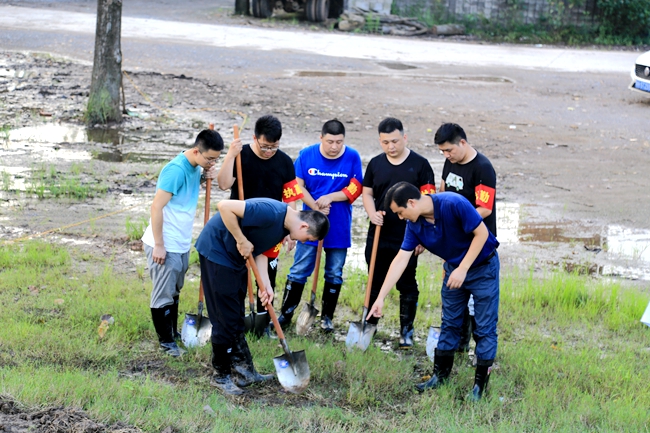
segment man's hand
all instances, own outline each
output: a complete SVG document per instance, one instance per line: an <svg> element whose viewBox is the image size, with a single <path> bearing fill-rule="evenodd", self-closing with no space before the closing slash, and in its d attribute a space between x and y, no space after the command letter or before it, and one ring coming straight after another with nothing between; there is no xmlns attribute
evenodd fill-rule
<svg viewBox="0 0 650 433"><path fill-rule="evenodd" d="M213 179L217 177L218 171L216 168L216 165L213 164L208 170L204 170L203 174L206 179Z"/></svg>
<svg viewBox="0 0 650 433"><path fill-rule="evenodd" d="M241 151L243 146L242 142L240 138L233 140L230 144L229 149L227 155L233 158L240 154Z"/></svg>
<svg viewBox="0 0 650 433"><path fill-rule="evenodd" d="M467 270L458 267L450 274L446 284L449 289L457 289L461 287L465 279L467 274Z"/></svg>
<svg viewBox="0 0 650 433"><path fill-rule="evenodd" d="M329 205L323 208L316 209L325 215L329 215L331 209L331 205Z"/></svg>
<svg viewBox="0 0 650 433"><path fill-rule="evenodd" d="M417 245L414 251L414 255L417 256L424 252L425 250L424 246L420 245Z"/></svg>
<svg viewBox="0 0 650 433"><path fill-rule="evenodd" d="M296 241L291 239L289 234L283 240L283 244L285 245L286 249L287 253L288 252L292 251L295 247L296 243Z"/></svg>
<svg viewBox="0 0 650 433"><path fill-rule="evenodd" d="M246 239L245 239L241 242L237 242L237 249L244 259L248 259L248 256L252 253L254 248L253 244Z"/></svg>
<svg viewBox="0 0 650 433"><path fill-rule="evenodd" d="M155 244L152 255L153 262L154 262L160 265L164 265L166 257L166 251L164 246L156 245Z"/></svg>
<svg viewBox="0 0 650 433"><path fill-rule="evenodd" d="M385 213L384 211L376 211L374 214L370 215L370 220L374 225L379 226L383 226L383 221Z"/></svg>
<svg viewBox="0 0 650 433"><path fill-rule="evenodd" d="M333 200L329 193L323 196L316 200L316 203L321 211L325 214L324 210L325 208L329 208ZM329 213L329 209L327 209L327 214Z"/></svg>
<svg viewBox="0 0 650 433"><path fill-rule="evenodd" d="M260 290L258 291L258 295L263 306L267 309L266 306L270 303L272 303L274 297L274 293L272 288L269 284L265 290Z"/></svg>
<svg viewBox="0 0 650 433"><path fill-rule="evenodd" d="M382 316L382 312L384 304L384 301L382 300L377 299L371 308L366 318L366 320L368 320L372 317L381 318Z"/></svg>

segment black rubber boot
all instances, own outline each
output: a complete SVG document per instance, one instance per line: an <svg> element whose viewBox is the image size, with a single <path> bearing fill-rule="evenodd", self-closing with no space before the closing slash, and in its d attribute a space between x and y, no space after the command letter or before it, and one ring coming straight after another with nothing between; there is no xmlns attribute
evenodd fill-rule
<svg viewBox="0 0 650 433"><path fill-rule="evenodd" d="M218 388L226 395L240 395L245 392L232 381L231 372L231 361L230 356L231 349L226 345L212 343L212 364L215 370L210 382L210 385Z"/></svg>
<svg viewBox="0 0 650 433"><path fill-rule="evenodd" d="M463 322L460 331L460 340L457 352L464 353L468 353L470 346L470 339L473 331L472 326L472 321L473 317L470 314L469 307L466 307L464 313L463 318Z"/></svg>
<svg viewBox="0 0 650 433"><path fill-rule="evenodd" d="M160 348L167 354L174 357L178 357L183 355L185 351L179 348L174 340L172 320L172 305L161 308L151 308L151 313L153 322L159 341Z"/></svg>
<svg viewBox="0 0 650 433"><path fill-rule="evenodd" d="M175 341L180 341L182 335L178 331L178 318L179 300L179 296L173 297L174 303L170 307L170 313L172 325L173 332L173 336Z"/></svg>
<svg viewBox="0 0 650 433"><path fill-rule="evenodd" d="M230 354L231 366L231 376L234 383L239 387L246 387L252 384L264 382L273 379L274 374L262 375L258 373L254 366L252 356L245 338L244 334L241 333L234 345Z"/></svg>
<svg viewBox="0 0 650 433"><path fill-rule="evenodd" d="M474 384L470 398L471 400L476 401L480 400L487 391L487 388L492 367L494 360L478 360L477 365L475 372L475 379Z"/></svg>
<svg viewBox="0 0 650 433"><path fill-rule="evenodd" d="M334 327L332 321L340 293L342 284L333 284L325 281L322 301L321 320L321 330L327 333L330 333L334 331Z"/></svg>
<svg viewBox="0 0 650 433"><path fill-rule="evenodd" d="M305 283L299 283L288 280L287 281L285 288L281 310L281 314L278 318L278 321L283 330L287 329L291 323L293 315L300 302Z"/></svg>
<svg viewBox="0 0 650 433"><path fill-rule="evenodd" d="M400 296L400 335L399 348L407 350L413 347L413 341L414 327L413 325L417 311L418 296L407 295L405 296Z"/></svg>
<svg viewBox="0 0 650 433"><path fill-rule="evenodd" d="M427 381L416 385L416 388L420 393L428 389L436 389L445 384L450 376L453 367L454 351L443 351L435 349L433 376Z"/></svg>
<svg viewBox="0 0 650 433"><path fill-rule="evenodd" d="M371 292L369 300L368 309L372 308L372 307L374 303L378 297L379 293L378 291L371 291ZM378 323L380 318L374 316L367 320L367 323L375 325L379 324Z"/></svg>

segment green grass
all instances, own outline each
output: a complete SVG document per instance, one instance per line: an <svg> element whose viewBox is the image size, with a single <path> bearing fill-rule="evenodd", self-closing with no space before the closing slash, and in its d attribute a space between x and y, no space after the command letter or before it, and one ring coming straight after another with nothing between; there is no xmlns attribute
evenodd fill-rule
<svg viewBox="0 0 650 433"><path fill-rule="evenodd" d="M68 172L64 172L58 171L54 165L47 166L43 164L32 168L26 181L26 193L37 196L39 199L64 197L78 199L83 199L101 196L106 193L107 187L92 176L85 176L92 173L84 173L82 164L73 164Z"/></svg>
<svg viewBox="0 0 650 433"><path fill-rule="evenodd" d="M343 343L317 333L303 338L287 333L291 350L306 350L312 376L308 390L300 396L284 394L278 384L251 389L245 398L227 399L209 386L210 347L193 349L180 361L159 354L148 310L150 280L116 272L109 259L37 241L1 246L0 257L0 392L28 405L57 405L81 407L97 420L109 423L121 421L155 433L169 426L179 432L279 432L422 432L581 432L648 431L650 396L646 378L650 377L649 329L638 322L650 297L637 288L574 274L551 272L540 277L526 270L502 270L500 324L500 345L487 399L475 404L465 400L473 381L473 369L458 355L449 386L419 396L412 386L432 367L423 349L428 324L440 322L440 263L429 256L422 256L418 270L421 294L417 325L418 336L423 339L410 354L382 350L374 345L364 353L346 351ZM334 323L347 331L347 320L358 320L366 275L349 270ZM272 357L282 353L275 340L249 341L258 370L266 373L274 370ZM390 334L398 325L397 294L391 293L376 341L386 340L396 346ZM180 311L196 312L198 282L188 280L182 293ZM110 313L116 320L102 339L97 333L100 317ZM291 259L282 256L277 286L281 287ZM75 268L80 256L86 261L82 271ZM214 413L204 410L207 404Z"/></svg>
<svg viewBox="0 0 650 433"><path fill-rule="evenodd" d="M130 216L127 216L125 223L126 234L129 240L137 240L141 239L147 227L149 222L149 218L142 216L136 220L132 220Z"/></svg>

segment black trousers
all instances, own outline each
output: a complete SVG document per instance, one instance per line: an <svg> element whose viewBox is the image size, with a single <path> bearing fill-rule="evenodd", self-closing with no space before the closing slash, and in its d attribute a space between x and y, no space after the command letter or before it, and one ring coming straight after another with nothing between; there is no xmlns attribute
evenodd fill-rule
<svg viewBox="0 0 650 433"><path fill-rule="evenodd" d="M205 303L212 326L211 342L215 344L222 344L231 346L236 339L245 329L244 321L247 284L246 267L240 271L214 263L199 254L201 274L205 298Z"/></svg>
<svg viewBox="0 0 650 433"><path fill-rule="evenodd" d="M378 294L385 279L392 261L399 251L399 248L383 247L380 245L378 248L374 273L371 291ZM415 297L419 297L419 292L416 278L417 256L413 255L410 259L408 264L404 272L395 286L402 296L407 295L411 295ZM365 256L369 267L371 255L372 249L372 241L366 243Z"/></svg>

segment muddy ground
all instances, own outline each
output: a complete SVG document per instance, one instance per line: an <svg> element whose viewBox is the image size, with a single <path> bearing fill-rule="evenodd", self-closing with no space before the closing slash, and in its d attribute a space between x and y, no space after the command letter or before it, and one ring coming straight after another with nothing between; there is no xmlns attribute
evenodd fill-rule
<svg viewBox="0 0 650 433"><path fill-rule="evenodd" d="M124 83L126 111L123 125L86 130L82 120L92 70L88 64L42 54L1 51L0 62L0 241L37 236L95 255L111 257L116 272L141 273L144 263L139 243L126 239L126 218L136 222L146 217L157 175L164 162L192 143L197 132L212 122L229 142L234 122L245 126L242 135L249 138L255 118L271 112L284 122L283 149L293 157L305 146L316 142L322 122L336 116L346 124L348 144L360 151L365 164L380 151L375 127L384 116L396 116L405 122L410 147L430 159L439 183L443 160L433 143L433 133L442 122L453 121L465 127L470 142L492 160L498 175L498 191L500 252L504 268L541 269L561 268L599 275L623 276L643 288L650 275L648 201L650 155L649 100L626 89L630 77L596 73L585 75L555 72L511 70L463 71L429 65L359 62L332 72L327 63L262 72L210 76L206 71L173 74L127 69ZM104 426L87 419L83 413L67 409L25 409L6 398L0 401L0 431L137 431L120 426ZM71 175L97 195L81 199L66 197L38 199L36 187L55 183ZM353 262L359 261L366 222L362 208L357 202ZM40 170L48 175L40 185L33 175ZM214 187L213 203L227 194ZM198 217L195 232L201 230Z"/></svg>

